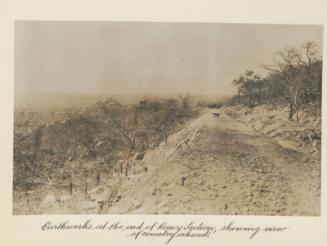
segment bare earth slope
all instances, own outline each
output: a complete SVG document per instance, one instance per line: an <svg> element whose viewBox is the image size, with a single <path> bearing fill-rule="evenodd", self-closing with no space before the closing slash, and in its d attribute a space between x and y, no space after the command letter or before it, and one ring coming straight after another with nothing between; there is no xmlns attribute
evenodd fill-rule
<svg viewBox="0 0 327 246"><path fill-rule="evenodd" d="M305 154L283 147L246 124L236 120L221 111L219 117L213 115L214 110L206 110L198 118L187 124L185 128L169 137L167 143L163 142L158 148L148 151L145 156L143 161L148 171L140 174L132 175L123 180L121 188L121 199L109 208L108 213L161 214L237 214L260 215L320 215L320 164Z"/></svg>

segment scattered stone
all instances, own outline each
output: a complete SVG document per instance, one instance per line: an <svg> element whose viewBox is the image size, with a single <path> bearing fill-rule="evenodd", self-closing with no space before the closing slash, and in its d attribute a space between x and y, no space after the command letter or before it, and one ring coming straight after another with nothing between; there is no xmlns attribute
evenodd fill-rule
<svg viewBox="0 0 327 246"><path fill-rule="evenodd" d="M134 205L134 209L137 209L141 207L142 203L141 201L137 200L135 200Z"/></svg>
<svg viewBox="0 0 327 246"><path fill-rule="evenodd" d="M97 186L97 187L93 189L88 191L88 194L100 194L104 192L104 188L100 186Z"/></svg>
<svg viewBox="0 0 327 246"><path fill-rule="evenodd" d="M94 211L98 209L99 207L99 206L98 202L94 201L83 201L81 205L82 210L88 211L92 211L92 210Z"/></svg>
<svg viewBox="0 0 327 246"><path fill-rule="evenodd" d="M64 195L59 198L59 199L61 203L63 202L67 202L65 201L71 200L72 197L67 195Z"/></svg>
<svg viewBox="0 0 327 246"><path fill-rule="evenodd" d="M162 207L166 206L167 203L165 202L160 203L159 205L157 206Z"/></svg>
<svg viewBox="0 0 327 246"><path fill-rule="evenodd" d="M120 201L121 197L121 195L118 195L114 201L115 202L116 202Z"/></svg>
<svg viewBox="0 0 327 246"><path fill-rule="evenodd" d="M56 197L55 196L51 194L47 194L43 200L42 205L43 206L53 205L56 201Z"/></svg>
<svg viewBox="0 0 327 246"><path fill-rule="evenodd" d="M143 160L145 153L146 152L141 152L140 154L139 152L135 154L133 158L134 162L136 160Z"/></svg>

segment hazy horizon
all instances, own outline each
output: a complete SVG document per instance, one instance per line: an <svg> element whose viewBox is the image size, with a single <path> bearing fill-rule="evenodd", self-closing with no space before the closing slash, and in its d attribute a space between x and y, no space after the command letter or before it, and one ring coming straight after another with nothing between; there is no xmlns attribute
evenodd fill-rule
<svg viewBox="0 0 327 246"><path fill-rule="evenodd" d="M262 75L266 74L261 65L271 63L273 55L277 50L286 47L298 47L309 41L316 41L321 53L322 39L322 26L312 25L272 25L250 24L182 23L120 22L75 22L53 21L17 21L15 25L15 103L21 103L40 100L41 97L67 95L77 96L116 95L175 95L179 93L186 93L221 97L234 94L236 89L231 86L231 81L249 68Z"/></svg>
<svg viewBox="0 0 327 246"><path fill-rule="evenodd" d="M87 94L56 94L43 94L36 97L29 97L22 100L16 98L15 102L15 106L17 109L38 110L42 109L46 110L51 109L61 109L75 107L80 107L91 106L95 103L99 101L104 101L108 99L113 99L123 104L130 104L137 103L142 100L154 100L169 99L173 98L178 99L178 94L99 94L95 95ZM209 95L194 94L190 94L192 103L203 102L222 102L229 98L229 96Z"/></svg>

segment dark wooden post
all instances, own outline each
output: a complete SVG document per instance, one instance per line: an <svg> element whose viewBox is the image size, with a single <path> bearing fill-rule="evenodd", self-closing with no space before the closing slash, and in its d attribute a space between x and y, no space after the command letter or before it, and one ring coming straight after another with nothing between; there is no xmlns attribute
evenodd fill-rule
<svg viewBox="0 0 327 246"><path fill-rule="evenodd" d="M96 178L97 186L99 186L101 180L100 171L98 171Z"/></svg>
<svg viewBox="0 0 327 246"><path fill-rule="evenodd" d="M86 196L87 196L88 188L88 184L89 183L85 182L85 187L84 191Z"/></svg>
<svg viewBox="0 0 327 246"><path fill-rule="evenodd" d="M128 176L128 167L126 165L125 172L125 176Z"/></svg>
<svg viewBox="0 0 327 246"><path fill-rule="evenodd" d="M73 184L71 181L69 184L69 190L71 197L73 193Z"/></svg>
<svg viewBox="0 0 327 246"><path fill-rule="evenodd" d="M103 210L105 203L106 202L102 201L99 203L100 211L102 211Z"/></svg>
<svg viewBox="0 0 327 246"><path fill-rule="evenodd" d="M121 161L120 166L120 173L123 174L123 163Z"/></svg>
<svg viewBox="0 0 327 246"><path fill-rule="evenodd" d="M181 185L184 186L186 178L186 177L183 176L181 179Z"/></svg>

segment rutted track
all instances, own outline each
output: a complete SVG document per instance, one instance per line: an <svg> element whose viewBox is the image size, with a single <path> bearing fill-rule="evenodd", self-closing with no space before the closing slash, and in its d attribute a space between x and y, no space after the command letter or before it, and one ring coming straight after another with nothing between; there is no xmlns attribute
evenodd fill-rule
<svg viewBox="0 0 327 246"><path fill-rule="evenodd" d="M213 115L214 110L207 110L196 119L188 123L185 128L169 137L167 143L163 142L158 148L148 151L144 158L143 163L148 171L125 178L120 188L121 199L109 208L108 213L177 214L239 214L262 215L320 215L320 185L319 170L311 168L303 162L300 153L291 154L284 148L245 125L223 113L218 117Z"/></svg>

